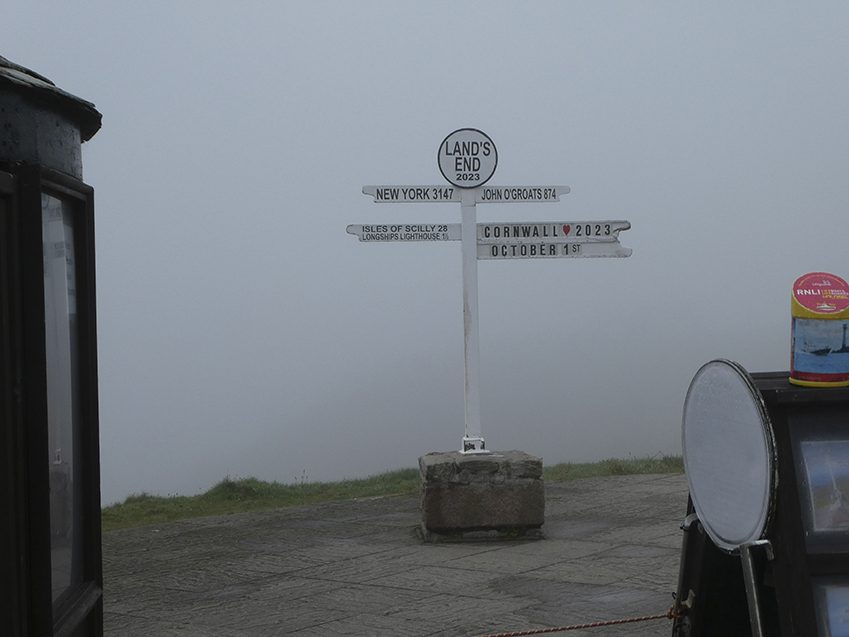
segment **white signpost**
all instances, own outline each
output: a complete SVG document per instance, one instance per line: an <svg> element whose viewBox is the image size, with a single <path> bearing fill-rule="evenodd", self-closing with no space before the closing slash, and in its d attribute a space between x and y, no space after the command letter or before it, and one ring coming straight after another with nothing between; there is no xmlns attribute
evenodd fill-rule
<svg viewBox="0 0 849 637"><path fill-rule="evenodd" d="M487 453L480 421L477 260L548 258L629 257L633 250L620 245L618 235L631 227L629 221L573 221L476 223L476 203L529 203L558 202L561 195L570 193L569 186L485 186L497 168L498 156L495 144L484 132L471 128L463 128L450 133L438 147L438 167L450 185L372 185L363 187L363 193L373 197L374 203L461 203L461 224L416 223L412 224L357 224L347 226L347 233L358 236L360 242L399 242L462 241L465 363L465 428L461 451L465 453Z"/></svg>

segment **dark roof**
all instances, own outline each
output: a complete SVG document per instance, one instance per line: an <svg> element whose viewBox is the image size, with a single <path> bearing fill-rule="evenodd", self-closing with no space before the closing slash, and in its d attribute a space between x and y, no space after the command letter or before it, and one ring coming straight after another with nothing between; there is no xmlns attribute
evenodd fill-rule
<svg viewBox="0 0 849 637"><path fill-rule="evenodd" d="M88 140L100 129L102 116L92 103L75 96L59 88L49 79L27 68L12 62L0 55L0 87L11 86L19 92L44 105L56 108L71 118L80 128L81 138L83 142Z"/></svg>

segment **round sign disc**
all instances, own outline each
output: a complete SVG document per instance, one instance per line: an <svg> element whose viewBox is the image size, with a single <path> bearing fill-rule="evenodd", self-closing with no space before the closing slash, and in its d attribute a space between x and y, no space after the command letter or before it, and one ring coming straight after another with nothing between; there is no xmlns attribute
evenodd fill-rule
<svg viewBox="0 0 849 637"><path fill-rule="evenodd" d="M760 395L747 372L738 364L725 360L714 360L701 367L692 380L685 400L682 431L683 458L692 500L700 521L715 544L726 551L732 551L741 545L761 539L771 515L774 492L776 462L773 431Z"/></svg>
<svg viewBox="0 0 849 637"><path fill-rule="evenodd" d="M497 164L497 150L492 140L482 131L472 128L463 128L450 133L440 145L438 153L438 165L443 176L452 184L460 188L468 189L480 187L491 178L495 171Z"/></svg>

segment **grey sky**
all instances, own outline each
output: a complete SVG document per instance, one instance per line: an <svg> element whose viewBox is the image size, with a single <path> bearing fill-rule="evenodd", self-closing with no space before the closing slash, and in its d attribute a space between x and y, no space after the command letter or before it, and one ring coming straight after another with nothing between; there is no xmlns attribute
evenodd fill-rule
<svg viewBox="0 0 849 637"><path fill-rule="evenodd" d="M711 357L731 357L752 371L786 369L789 364L789 293L796 276L819 269L847 277L849 134L849 7L845 3L721 2L249 2L220 6L205 2L12 2L4 8L1 55L40 72L68 91L94 102L104 115L103 129L83 148L85 179L96 191L103 498L108 503L135 491L193 493L228 475L289 481L352 477L415 464L419 454L458 447L464 429L460 244L365 245L344 232L348 223L458 222L459 205L375 205L360 192L364 184L441 183L435 152L444 135L461 126L480 127L496 142L500 163L491 184L569 184L573 191L556 204L478 206L479 221L629 219L634 227L619 238L635 252L632 258L479 262L483 429L489 447L539 453L547 463L680 451L680 411L692 373Z"/></svg>

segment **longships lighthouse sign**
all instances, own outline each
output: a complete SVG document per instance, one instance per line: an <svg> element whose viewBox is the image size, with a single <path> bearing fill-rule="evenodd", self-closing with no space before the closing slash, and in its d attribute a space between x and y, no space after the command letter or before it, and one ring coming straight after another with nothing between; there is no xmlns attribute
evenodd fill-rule
<svg viewBox="0 0 849 637"><path fill-rule="evenodd" d="M633 252L619 243L619 233L632 227L627 220L477 223L476 203L524 204L556 202L571 189L561 185L521 186L487 186L498 165L498 151L490 137L478 129L462 128L451 133L440 144L437 157L439 170L450 185L368 185L363 187L363 193L372 197L375 203L459 203L461 207L461 223L437 224L427 222L348 225L347 232L368 243L460 241L463 266L464 345L465 355L465 429L461 450L465 453L487 453L480 420L477 260L606 257L628 257Z"/></svg>

